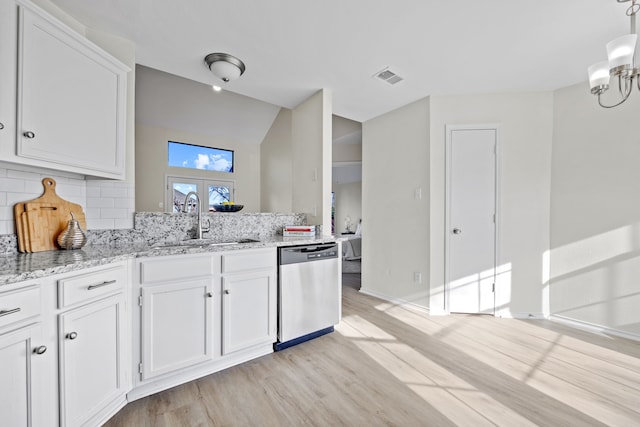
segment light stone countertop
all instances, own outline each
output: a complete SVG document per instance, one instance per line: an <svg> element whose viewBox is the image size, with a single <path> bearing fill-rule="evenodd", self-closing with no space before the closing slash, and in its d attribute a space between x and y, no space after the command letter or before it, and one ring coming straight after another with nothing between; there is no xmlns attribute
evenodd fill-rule
<svg viewBox="0 0 640 427"><path fill-rule="evenodd" d="M217 245L211 246L209 242L198 245L189 245L167 244L156 247L141 243L134 243L115 246L101 245L90 245L78 250L57 250L27 254L8 255L0 256L0 286L37 278L74 271L107 264L133 258L214 252L221 252L255 248L289 246L335 242L343 240L342 238L329 236L311 238L307 237L287 237L277 236L259 240L259 242Z"/></svg>

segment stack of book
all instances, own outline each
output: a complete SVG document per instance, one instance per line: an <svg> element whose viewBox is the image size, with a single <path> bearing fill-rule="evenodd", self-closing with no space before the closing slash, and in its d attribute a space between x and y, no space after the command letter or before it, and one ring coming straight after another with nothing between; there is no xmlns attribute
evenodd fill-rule
<svg viewBox="0 0 640 427"><path fill-rule="evenodd" d="M301 226L283 226L283 237L314 237L316 233L315 226L313 225L307 225Z"/></svg>

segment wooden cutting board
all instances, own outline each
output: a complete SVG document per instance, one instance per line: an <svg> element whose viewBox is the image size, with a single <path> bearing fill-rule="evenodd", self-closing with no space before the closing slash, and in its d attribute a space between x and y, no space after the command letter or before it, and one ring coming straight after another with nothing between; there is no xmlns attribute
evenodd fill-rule
<svg viewBox="0 0 640 427"><path fill-rule="evenodd" d="M62 199L55 193L56 181L51 178L44 178L42 181L44 189L43 195L37 199L17 204L14 208L18 237L19 251L24 252L37 252L58 249L56 241L57 237L66 227L72 212L84 230L86 230L86 222L85 215L80 205Z"/></svg>
<svg viewBox="0 0 640 427"><path fill-rule="evenodd" d="M14 215L15 221L18 240L18 248L20 252L30 252L29 248L27 248L26 244L28 241L28 236L26 233L27 228L26 221L26 216L23 220L23 215L25 211L24 203L19 203L14 206Z"/></svg>

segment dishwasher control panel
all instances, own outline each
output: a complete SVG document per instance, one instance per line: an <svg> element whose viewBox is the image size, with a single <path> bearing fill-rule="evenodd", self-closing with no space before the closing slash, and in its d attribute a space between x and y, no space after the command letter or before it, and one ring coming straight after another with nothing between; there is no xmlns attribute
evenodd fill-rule
<svg viewBox="0 0 640 427"><path fill-rule="evenodd" d="M280 248L279 253L279 264L282 265L317 261L325 259L338 258L338 245L334 243L328 244L321 244Z"/></svg>

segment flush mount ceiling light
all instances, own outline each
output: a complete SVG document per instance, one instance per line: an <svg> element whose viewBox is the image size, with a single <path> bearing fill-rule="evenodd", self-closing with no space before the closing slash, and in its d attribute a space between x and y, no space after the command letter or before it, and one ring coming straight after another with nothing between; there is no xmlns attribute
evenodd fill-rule
<svg viewBox="0 0 640 427"><path fill-rule="evenodd" d="M236 79L244 73L246 68L244 63L239 59L231 55L224 53L211 53L206 56L204 60L211 72L226 83Z"/></svg>
<svg viewBox="0 0 640 427"><path fill-rule="evenodd" d="M626 15L630 17L630 34L618 38L608 43L606 47L608 56L608 61L603 61L595 64L588 68L591 93L598 96L598 101L599 105L605 108L612 108L622 104L628 99L632 91L635 79L639 90L640 90L640 66L635 64L634 57L637 42L636 25L636 15L640 9L640 0L617 0L617 2L622 3L631 1L631 6L627 7ZM609 82L611 77L617 78L618 82L618 88L621 98L618 103L611 105L604 105L601 100L601 95L609 89Z"/></svg>

